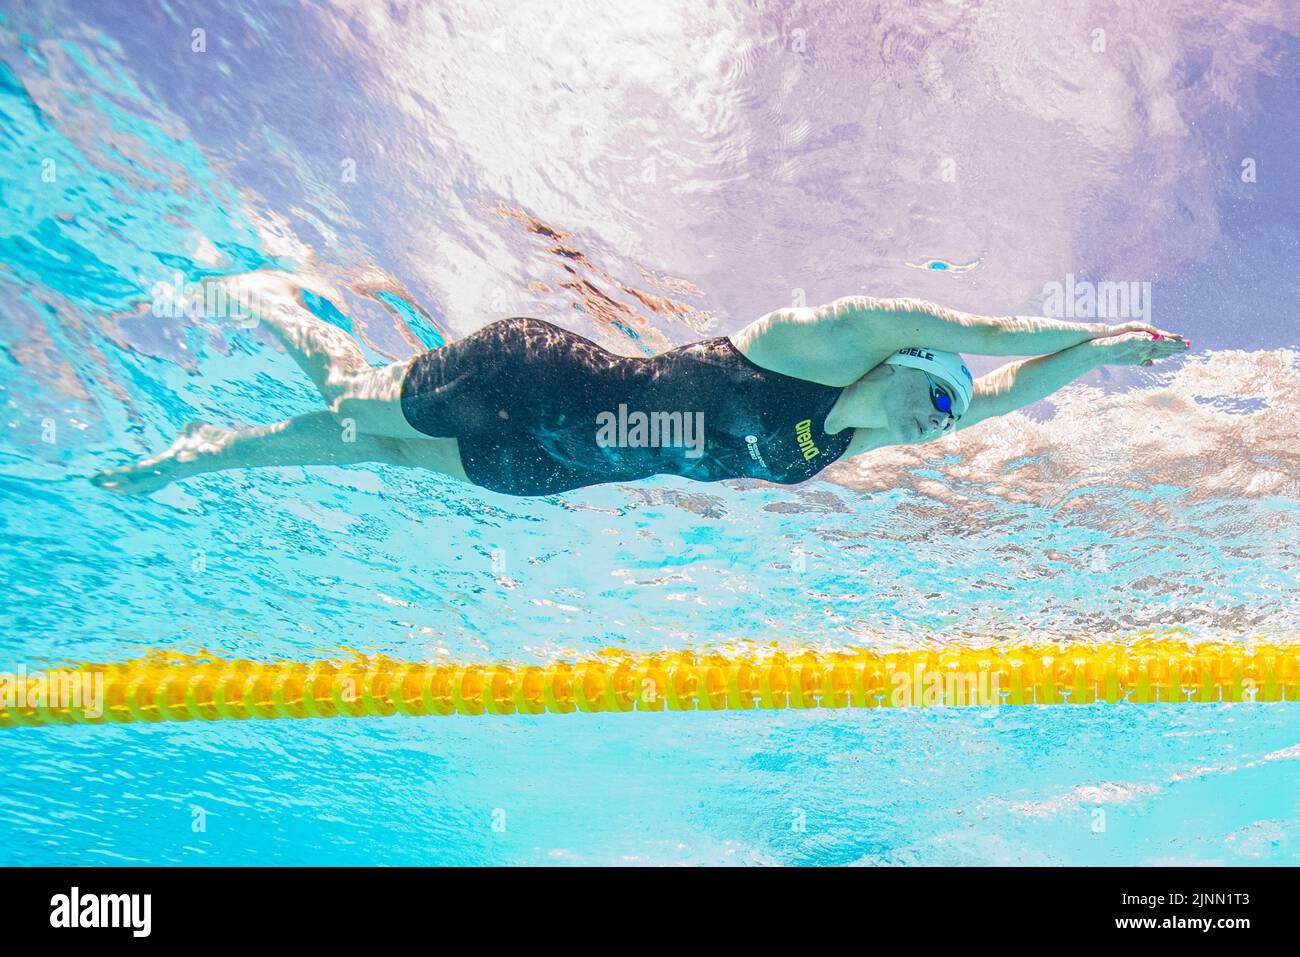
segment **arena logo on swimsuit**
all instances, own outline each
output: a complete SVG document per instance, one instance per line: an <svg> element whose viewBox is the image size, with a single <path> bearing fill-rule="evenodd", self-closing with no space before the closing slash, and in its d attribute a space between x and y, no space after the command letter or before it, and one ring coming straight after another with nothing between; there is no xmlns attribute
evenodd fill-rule
<svg viewBox="0 0 1300 957"><path fill-rule="evenodd" d="M811 433L811 420L803 420L795 425L796 439L805 459L809 461L818 456L820 452L813 441Z"/></svg>

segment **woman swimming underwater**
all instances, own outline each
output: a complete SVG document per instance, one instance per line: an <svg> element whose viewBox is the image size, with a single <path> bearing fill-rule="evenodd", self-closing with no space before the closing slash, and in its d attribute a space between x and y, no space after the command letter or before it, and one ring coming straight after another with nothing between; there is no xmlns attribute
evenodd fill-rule
<svg viewBox="0 0 1300 957"><path fill-rule="evenodd" d="M225 286L255 308L260 319L315 384L328 409L258 428L234 431L191 422L163 454L94 476L96 484L119 491L149 493L179 479L224 469L371 462L426 468L497 492L525 496L547 495L591 485L670 474L705 482L750 477L789 485L810 479L831 463L889 445L919 444L1031 404L1100 365L1143 365L1189 349L1187 340L1142 323L1078 323L1031 317L987 317L955 312L919 300L849 297L818 307L777 309L734 333L693 343L647 358L621 357L574 333L539 319L513 318L496 321L462 339L385 367L371 367L348 333L315 317L304 305L299 285L285 274L265 272L230 279ZM1031 356L974 380L957 353Z"/></svg>

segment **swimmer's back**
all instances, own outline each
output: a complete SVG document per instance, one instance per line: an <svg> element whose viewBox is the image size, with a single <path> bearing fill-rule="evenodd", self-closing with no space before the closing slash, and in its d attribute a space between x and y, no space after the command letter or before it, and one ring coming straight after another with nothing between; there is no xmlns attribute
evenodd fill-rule
<svg viewBox="0 0 1300 957"><path fill-rule="evenodd" d="M612 354L587 338L540 319L517 317L494 322L467 337L414 359L400 390L402 409L410 425L429 436L456 436L467 478L486 488L513 495L545 495L604 482L635 480L662 473L704 481L749 477L786 484L806 481L846 451L854 430L828 435L822 425L842 390L762 368L746 358L726 336L702 340L645 359ZM657 426L638 430L638 413Z"/></svg>

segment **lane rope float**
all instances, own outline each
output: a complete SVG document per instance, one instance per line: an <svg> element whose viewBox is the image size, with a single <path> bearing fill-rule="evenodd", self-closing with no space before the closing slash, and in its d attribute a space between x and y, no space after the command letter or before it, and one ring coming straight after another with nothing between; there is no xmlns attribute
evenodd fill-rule
<svg viewBox="0 0 1300 957"><path fill-rule="evenodd" d="M579 661L544 664L430 664L373 656L340 661L266 662L164 653L132 661L0 674L0 727L69 724L433 715L529 715L600 712L964 706L1265 702L1300 701L1300 644L1200 644L1160 639L1127 644L997 645L984 648L912 649L894 651L783 649L657 652L641 654L612 649Z"/></svg>

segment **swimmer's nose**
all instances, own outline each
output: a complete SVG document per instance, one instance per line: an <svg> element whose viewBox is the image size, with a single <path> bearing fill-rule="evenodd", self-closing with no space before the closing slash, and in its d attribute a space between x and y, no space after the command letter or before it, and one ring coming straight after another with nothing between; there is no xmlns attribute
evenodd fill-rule
<svg viewBox="0 0 1300 957"><path fill-rule="evenodd" d="M944 431L947 427L949 423L953 421L950 415L936 410L932 410L927 417L926 423L930 431Z"/></svg>

